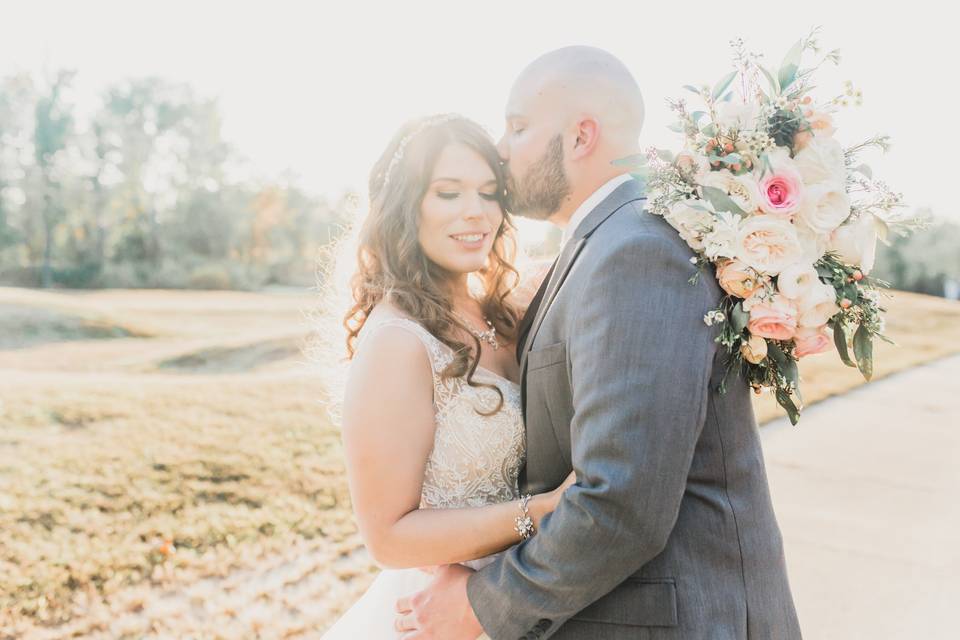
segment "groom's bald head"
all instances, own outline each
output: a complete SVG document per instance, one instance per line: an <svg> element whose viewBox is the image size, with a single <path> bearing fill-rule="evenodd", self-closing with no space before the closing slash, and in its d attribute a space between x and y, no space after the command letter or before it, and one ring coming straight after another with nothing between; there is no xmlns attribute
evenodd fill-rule
<svg viewBox="0 0 960 640"><path fill-rule="evenodd" d="M637 153L644 116L644 104L639 86L627 67L615 56L596 47L571 46L546 53L529 64L521 73L512 87L506 109L507 125L505 134L498 147L507 164L513 184L512 210L521 215L562 221L584 198L609 179L625 170L610 164L615 159Z"/></svg>
<svg viewBox="0 0 960 640"><path fill-rule="evenodd" d="M639 86L627 67L615 56L599 48L584 46L571 46L549 52L536 59L523 70L515 82L511 94L511 103L515 98L534 106L543 106L554 111L558 119L569 121L584 115L596 117L600 123L605 143L619 147L635 147L644 119L644 104Z"/></svg>

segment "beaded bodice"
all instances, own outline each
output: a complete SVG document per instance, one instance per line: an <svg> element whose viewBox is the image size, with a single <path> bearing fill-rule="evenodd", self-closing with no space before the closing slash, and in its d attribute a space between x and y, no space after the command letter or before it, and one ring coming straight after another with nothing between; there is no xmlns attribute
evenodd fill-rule
<svg viewBox="0 0 960 640"><path fill-rule="evenodd" d="M494 389L469 386L463 378L443 378L442 371L454 360L452 350L415 321L397 316L366 323L362 330L357 347L359 352L366 337L381 328L389 326L404 328L418 337L426 349L431 365L433 378L435 423L434 444L426 464L421 495L421 508L444 508L473 507L513 500L518 497L518 475L525 458L525 434L522 417L519 385L479 366L472 378L476 381L495 385L503 395L503 406L493 415L482 415L477 411L490 412L500 399Z"/></svg>

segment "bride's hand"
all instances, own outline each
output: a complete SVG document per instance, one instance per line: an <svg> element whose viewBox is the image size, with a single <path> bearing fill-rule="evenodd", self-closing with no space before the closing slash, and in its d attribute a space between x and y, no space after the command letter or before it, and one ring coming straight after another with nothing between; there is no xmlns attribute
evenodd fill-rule
<svg viewBox="0 0 960 640"><path fill-rule="evenodd" d="M530 514L534 522L534 527L539 530L541 519L556 509L562 495L567 488L576 482L576 475L572 470L560 486L546 493L538 494L532 498L529 506Z"/></svg>
<svg viewBox="0 0 960 640"><path fill-rule="evenodd" d="M417 567L419 570L424 572L428 574L435 575L444 565L432 565L428 566Z"/></svg>

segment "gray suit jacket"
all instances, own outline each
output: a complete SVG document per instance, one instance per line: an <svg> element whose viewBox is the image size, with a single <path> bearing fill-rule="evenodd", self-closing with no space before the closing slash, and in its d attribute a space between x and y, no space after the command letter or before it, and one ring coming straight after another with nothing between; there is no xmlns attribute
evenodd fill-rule
<svg viewBox="0 0 960 640"><path fill-rule="evenodd" d="M726 356L702 318L724 296L711 270L690 285L692 251L667 222L644 211L640 184L632 180L622 185L585 218L563 250L550 278L523 351L522 363L527 456L520 489L534 494L558 486L573 468L578 479L535 535L470 577L467 592L478 619L493 640L554 637L559 639L794 640L801 636L787 577L781 535L770 499L758 430L746 381L731 374L725 395L718 392Z"/></svg>

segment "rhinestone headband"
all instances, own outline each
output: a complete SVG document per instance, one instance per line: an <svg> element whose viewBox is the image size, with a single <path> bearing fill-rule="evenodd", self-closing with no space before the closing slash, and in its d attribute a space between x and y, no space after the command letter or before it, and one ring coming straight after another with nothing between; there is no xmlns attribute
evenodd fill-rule
<svg viewBox="0 0 960 640"><path fill-rule="evenodd" d="M392 173L396 166L400 163L404 156L405 150L408 144L421 133L432 127L463 118L459 114L451 113L447 113L430 117L425 120L401 140L385 172L381 190L386 188L389 183Z"/></svg>

